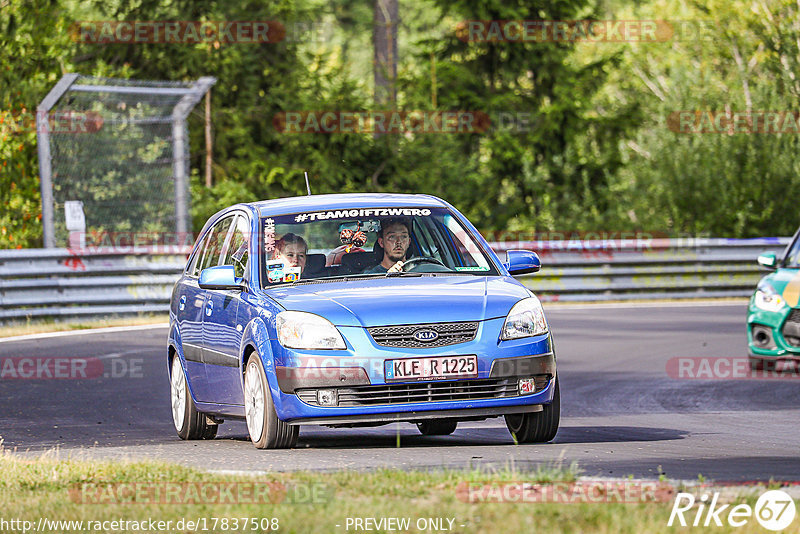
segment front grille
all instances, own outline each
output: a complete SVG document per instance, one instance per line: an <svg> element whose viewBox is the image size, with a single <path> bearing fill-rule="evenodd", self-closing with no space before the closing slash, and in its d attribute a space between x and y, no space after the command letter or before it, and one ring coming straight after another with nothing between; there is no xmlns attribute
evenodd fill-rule
<svg viewBox="0 0 800 534"><path fill-rule="evenodd" d="M404 384L388 384L337 388L338 406L343 407L398 404L428 402L459 401L513 397L518 396L518 377L505 377L503 378L479 379L456 381L423 382ZM316 389L300 389L295 392L299 399L308 404L317 405ZM547 386L551 375L536 375L535 379L536 393Z"/></svg>
<svg viewBox="0 0 800 534"><path fill-rule="evenodd" d="M405 325L373 327L367 328L374 341L379 345L388 347L411 348L418 348L441 347L471 341L475 338L478 327L478 322L454 322L452 323L438 323ZM432 341L420 341L414 338L413 333L419 330L433 330L438 334L438 338Z"/></svg>
<svg viewBox="0 0 800 534"><path fill-rule="evenodd" d="M788 344L794 347L800 347L800 308L796 308L791 311L784 324L782 331L784 338Z"/></svg>

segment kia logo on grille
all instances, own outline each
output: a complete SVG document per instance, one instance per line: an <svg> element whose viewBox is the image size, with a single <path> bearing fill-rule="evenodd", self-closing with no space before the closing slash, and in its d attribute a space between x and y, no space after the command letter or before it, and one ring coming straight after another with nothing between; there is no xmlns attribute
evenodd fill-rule
<svg viewBox="0 0 800 534"><path fill-rule="evenodd" d="M420 342L430 342L435 340L440 336L435 330L429 329L420 329L415 331L412 335L414 339Z"/></svg>

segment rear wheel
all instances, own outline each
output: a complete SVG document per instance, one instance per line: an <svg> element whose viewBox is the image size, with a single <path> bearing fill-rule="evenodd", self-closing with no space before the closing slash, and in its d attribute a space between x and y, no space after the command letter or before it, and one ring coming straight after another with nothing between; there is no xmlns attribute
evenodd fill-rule
<svg viewBox="0 0 800 534"><path fill-rule="evenodd" d="M443 419L426 420L417 423L417 426L422 435L428 436L441 435L450 435L455 431L458 423L456 420Z"/></svg>
<svg viewBox="0 0 800 534"><path fill-rule="evenodd" d="M293 448L297 442L299 429L280 420L277 416L259 355L254 351L248 360L245 372L244 387L246 422L251 439L257 448L262 449Z"/></svg>
<svg viewBox="0 0 800 534"><path fill-rule="evenodd" d="M554 395L552 403L544 405L542 412L531 412L520 414L514 414L504 415L507 427L517 443L539 443L551 441L555 437L559 427L560 419L560 390L558 378L556 378Z"/></svg>
<svg viewBox="0 0 800 534"><path fill-rule="evenodd" d="M186 378L179 357L173 356L171 378L171 405L174 425L179 437L184 440L212 439L216 436L218 425L208 424L206 415L196 410L190 395Z"/></svg>

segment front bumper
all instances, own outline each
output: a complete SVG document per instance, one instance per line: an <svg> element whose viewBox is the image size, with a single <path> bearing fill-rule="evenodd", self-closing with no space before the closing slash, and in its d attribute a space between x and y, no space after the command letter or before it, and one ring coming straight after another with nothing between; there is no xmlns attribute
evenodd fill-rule
<svg viewBox="0 0 800 534"><path fill-rule="evenodd" d="M754 306L751 298L747 319L748 352L751 357L763 359L800 359L800 346L795 346L787 340L786 331L786 321L794 309L787 307L777 312L765 311Z"/></svg>
<svg viewBox="0 0 800 534"><path fill-rule="evenodd" d="M334 424L372 422L411 421L426 418L451 417L487 417L538 410L553 399L556 365L550 334L516 340L502 341L498 339L504 318L482 321L474 341L436 348L409 349L378 346L363 328L339 327L348 346L344 351L311 351L287 349L272 341L274 360L273 372L268 374L277 413L282 420L299 424L304 423ZM422 402L397 402L352 406L320 406L305 402L295 393L315 388L361 389L386 385L385 389L404 384L420 386L429 382L387 383L384 377L384 360L403 358L464 355L478 355L478 376L471 379L460 379L460 384L483 381L500 380L516 385L518 378L537 378L537 384L543 385L533 393L492 398L464 398L454 395L448 400L436 400L436 393ZM436 380L435 386L457 385L451 380Z"/></svg>
<svg viewBox="0 0 800 534"><path fill-rule="evenodd" d="M547 386L538 393L521 396L492 399L480 399L465 401L438 401L351 407L328 407L312 406L301 401L296 395L280 393L280 398L276 402L276 408L279 418L294 424L335 424L369 422L414 421L429 418L450 418L493 417L510 413L520 413L541 410L541 406L553 402L555 378L549 380Z"/></svg>

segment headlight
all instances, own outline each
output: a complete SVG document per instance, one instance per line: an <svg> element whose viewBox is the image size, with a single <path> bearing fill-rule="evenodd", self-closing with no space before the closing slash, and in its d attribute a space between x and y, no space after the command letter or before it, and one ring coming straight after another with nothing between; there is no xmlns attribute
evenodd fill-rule
<svg viewBox="0 0 800 534"><path fill-rule="evenodd" d="M295 311L282 311L276 317L276 324L278 340L284 347L300 349L345 349L346 345L340 333L331 322L315 314Z"/></svg>
<svg viewBox="0 0 800 534"><path fill-rule="evenodd" d="M522 300L513 306L506 319L501 334L501 340L508 340L539 335L547 333L548 327L540 301L534 296Z"/></svg>
<svg viewBox="0 0 800 534"><path fill-rule="evenodd" d="M781 311L786 304L783 298L775 292L775 290L769 286L763 286L757 290L754 299L754 303L756 307L766 311L776 312Z"/></svg>

